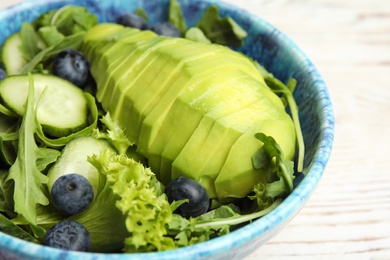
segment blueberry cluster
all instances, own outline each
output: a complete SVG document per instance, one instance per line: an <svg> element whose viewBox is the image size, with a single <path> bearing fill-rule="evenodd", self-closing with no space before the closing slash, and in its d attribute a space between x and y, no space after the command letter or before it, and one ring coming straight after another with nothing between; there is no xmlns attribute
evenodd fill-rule
<svg viewBox="0 0 390 260"><path fill-rule="evenodd" d="M56 208L67 216L80 213L87 209L92 202L94 197L94 194L92 186L88 180L80 174L73 173L64 175L58 178L53 185L51 192L51 201ZM58 223L48 230L45 236L45 245L66 250L88 251L91 243L91 239L88 230L81 224L75 221L70 220L66 220Z"/></svg>

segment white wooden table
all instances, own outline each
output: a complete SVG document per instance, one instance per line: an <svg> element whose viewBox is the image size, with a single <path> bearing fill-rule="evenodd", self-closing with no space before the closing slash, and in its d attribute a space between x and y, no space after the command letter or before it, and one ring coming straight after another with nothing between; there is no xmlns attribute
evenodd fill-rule
<svg viewBox="0 0 390 260"><path fill-rule="evenodd" d="M284 230L266 244L255 251L248 259L390 259L390 85L390 0L303 0L299 1L287 0L225 0L261 16L280 29L297 43L316 65L326 82L334 105L336 128L334 148L328 166L318 187L302 211L287 226ZM23 0L0 0L0 9L22 1Z"/></svg>

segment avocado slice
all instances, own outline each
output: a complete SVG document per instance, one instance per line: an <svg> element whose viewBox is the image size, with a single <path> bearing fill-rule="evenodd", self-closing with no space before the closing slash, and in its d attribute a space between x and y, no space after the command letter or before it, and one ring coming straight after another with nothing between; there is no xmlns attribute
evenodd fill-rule
<svg viewBox="0 0 390 260"><path fill-rule="evenodd" d="M106 73L100 73L95 76L100 80L97 81L101 82L96 96L98 100L102 100L106 93L107 87L111 83L110 80L112 80L111 74L120 68L121 64L125 63L127 59L135 49L134 45L123 44L121 39L120 43L114 42L105 43L106 51L102 53L95 53L95 56L99 56L102 58L95 68L91 66L91 71L102 71L106 70ZM129 38L139 44L144 43L144 40L150 39L156 36L152 34L142 33L136 33ZM127 55L124 57L124 53Z"/></svg>
<svg viewBox="0 0 390 260"><path fill-rule="evenodd" d="M144 120L149 116L154 118L149 120L158 121L158 119L154 117L162 115L154 111L167 111L173 103L177 96L189 83L192 75L185 70L180 69L182 66L196 63L198 59L202 59L207 60L203 57L213 56L216 51L210 51L209 46L205 45L193 46L178 38L178 41L173 48L168 48L167 46L157 51L162 55L170 57L170 61L172 64L176 63L176 67L172 70L164 70L164 73L169 75L174 71L180 71L170 84L163 84L161 87L161 83L155 82L159 88L155 88L150 91L149 90L150 85L139 91L143 91L141 95L137 96L135 104L130 117L130 121L129 125L138 126L133 128L136 136L140 136L140 135ZM185 56L186 54L192 58L185 59L179 56ZM169 39L170 43L173 39Z"/></svg>
<svg viewBox="0 0 390 260"><path fill-rule="evenodd" d="M120 45L116 45L115 43L124 41L129 42L136 42L147 39L153 38L157 37L153 32L147 33L136 30L129 30L123 29L107 36L104 41L96 43L94 48L97 50L92 61L92 65L98 67L95 69L105 69L106 67L112 65L120 56L123 60L124 53L124 48Z"/></svg>
<svg viewBox="0 0 390 260"><path fill-rule="evenodd" d="M271 101L259 93L250 93L254 96L258 95L258 99L253 101L250 105L242 104L241 109L222 117L214 119L209 117L211 127L204 124L199 126L195 132L199 131L204 134L199 137L194 134L172 164L172 180L183 175L196 180L208 190L210 198L216 198L217 194L214 188L214 182L218 175L229 153L229 149L241 135L249 129L253 125L268 119L277 118L279 114L278 110L268 105ZM211 121L215 121L213 126ZM205 130L199 128L207 128Z"/></svg>
<svg viewBox="0 0 390 260"><path fill-rule="evenodd" d="M190 102L185 102L179 97L175 102L159 128L159 137L152 142L148 148L148 155L150 168L158 173L162 182L166 184L170 179L170 165L166 165L166 163L172 163L173 160L181 150L189 139L194 133L204 115L209 108L206 103L204 106L199 106L198 109L192 109L189 105ZM232 79L227 80L223 75L216 75L210 71L211 73L205 74L207 73L200 74L204 77L202 81L199 77L194 77L192 81L197 82L189 84L195 89L201 87L208 88L220 88L221 85L227 85ZM199 99L199 97L193 97L193 99ZM193 102L198 104L201 102ZM191 121L187 119L191 117Z"/></svg>
<svg viewBox="0 0 390 260"><path fill-rule="evenodd" d="M256 88L245 89L241 87L246 78L252 79L251 77L239 70L233 67L226 66L223 70L231 76L228 79L224 74L215 76L211 79L204 81L202 86L209 89L200 96L191 97L191 92L178 98L175 109L173 107L171 114L167 119L160 135L164 136L165 132L168 138L160 138L155 141L160 141L159 145L163 149L156 154L161 154L161 159L159 171L161 176L166 176L162 180L166 179L169 181L171 174L171 164L182 150L190 138L196 140L200 146L200 140L194 138L194 134L199 130L205 132L204 128L208 129L206 133L213 127L214 121L221 117L237 111L259 99L258 98ZM154 157L152 148L149 155L151 161ZM192 118L189 125L187 118ZM183 111L188 114L183 116Z"/></svg>
<svg viewBox="0 0 390 260"><path fill-rule="evenodd" d="M212 56L203 58L202 61L197 61L191 64L186 64L183 70L189 72L191 78L187 85L181 92L175 102L180 99L185 99L183 108L171 108L178 109L181 114L180 110L185 111L189 110L187 104L191 103L193 99L200 95L204 95L209 89L213 88L215 84L207 83L205 79L208 77L218 77L217 83L223 83L227 74L235 73L235 70L240 71L242 75L248 74L257 80L262 83L262 88L268 88L265 83L263 78L258 70L248 58L241 54L236 52L232 52L225 47L217 45L212 45L213 48L220 51L221 55L216 53ZM139 152L149 157L149 161L152 169L157 173L160 167L159 157L164 149L169 150L168 146L174 146L181 149L191 135L191 131L183 129L188 127L194 130L204 113L187 115L184 115L184 118L191 117L191 123L183 123L177 124L176 118L181 118L181 116L171 115L176 112L169 112L169 116L164 116L157 120L151 116L148 117L143 126L140 137ZM158 131L160 138L155 139L153 134L147 131ZM155 108L155 113L161 114L161 111L167 111L169 110ZM161 124L167 125L168 129L161 127ZM234 76L229 74L228 80ZM171 120L168 122L164 122L160 120ZM169 141L173 135L174 141ZM162 134L162 131L169 134L166 135ZM201 84L200 81L206 82ZM149 130L153 128L156 130Z"/></svg>
<svg viewBox="0 0 390 260"><path fill-rule="evenodd" d="M109 83L111 71L117 69L119 65L125 62L124 56L128 56L140 45L145 44L145 40L156 38L157 35L151 31L143 31L114 24L100 24L90 30L86 34L81 50L88 58L91 64L91 72L100 71L107 71L107 73L92 73L97 82L100 82L97 94L97 98L100 102L106 94L107 86ZM121 44L125 42L128 44Z"/></svg>
<svg viewBox="0 0 390 260"><path fill-rule="evenodd" d="M124 87L120 85L122 84L129 83L131 85L133 78L137 76L141 69L143 64L149 62L149 60L145 59L144 48L152 46L162 40L158 38L153 38L149 40L141 40L134 44L124 44L120 42L115 43L118 45L122 45L121 51L122 55L122 60L120 64L116 67L110 67L115 71L110 71L108 67L106 74L109 78L106 85L101 85L98 89L97 98L102 104L104 108L110 112L115 120L114 114L117 114L118 102L125 93ZM126 53L126 56L124 57L123 53Z"/></svg>
<svg viewBox="0 0 390 260"><path fill-rule="evenodd" d="M252 126L251 128L238 138L236 142L232 145L227 158L214 183L216 192L219 199L228 198L238 198L246 196L253 188L253 184L258 182L267 183L268 174L260 169L258 170L253 168L252 159L253 154L261 148L262 144L255 136L255 134L260 132L272 136L279 145L283 151L285 158L289 160L293 159L295 152L295 139L296 141L295 129L291 119L287 114L280 114L278 118L268 119ZM279 130L283 128L283 132Z"/></svg>

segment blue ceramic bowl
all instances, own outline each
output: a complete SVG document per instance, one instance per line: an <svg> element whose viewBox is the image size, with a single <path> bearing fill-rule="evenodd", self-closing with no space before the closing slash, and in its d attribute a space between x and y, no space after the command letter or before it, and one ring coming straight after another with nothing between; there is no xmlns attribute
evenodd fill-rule
<svg viewBox="0 0 390 260"><path fill-rule="evenodd" d="M267 215L227 235L213 239L207 242L167 252L130 254L105 254L68 252L34 244L21 240L0 232L0 254L7 259L106 259L171 259L221 259L232 258L241 259L248 255L271 238L287 224L299 211L303 206L316 187L323 173L331 152L334 130L334 119L332 106L325 83L312 63L298 47L282 33L261 18L228 4L214 0L179 0L188 24L193 25L202 15L206 8L212 4L218 5L222 16L230 15L248 32L249 36L245 41L245 45L239 50L260 62L277 77L285 82L290 77L294 77L299 82L294 95L300 108L300 116L306 148L305 164L304 171L306 175L296 177L296 188L279 206ZM99 22L113 21L119 13L135 10L142 7L148 14L151 24L157 21L166 20L169 0L150 1L140 0L111 0L107 1L91 0L31 0L16 6L0 11L0 45L4 42L6 37L19 30L23 21L32 21L44 12L68 4L85 6L99 17Z"/></svg>

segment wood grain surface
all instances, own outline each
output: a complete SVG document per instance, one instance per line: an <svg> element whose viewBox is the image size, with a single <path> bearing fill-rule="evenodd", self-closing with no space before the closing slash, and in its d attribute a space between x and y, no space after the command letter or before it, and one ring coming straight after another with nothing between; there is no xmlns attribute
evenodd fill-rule
<svg viewBox="0 0 390 260"><path fill-rule="evenodd" d="M274 238L251 254L246 259L390 259L390 170L387 165L390 161L390 77L390 0L384 0L225 0L262 17L277 27L293 40L312 60L326 81L334 105L336 129L334 146L328 166L318 187L301 212ZM22 1L20 0L0 0L0 9Z"/></svg>

